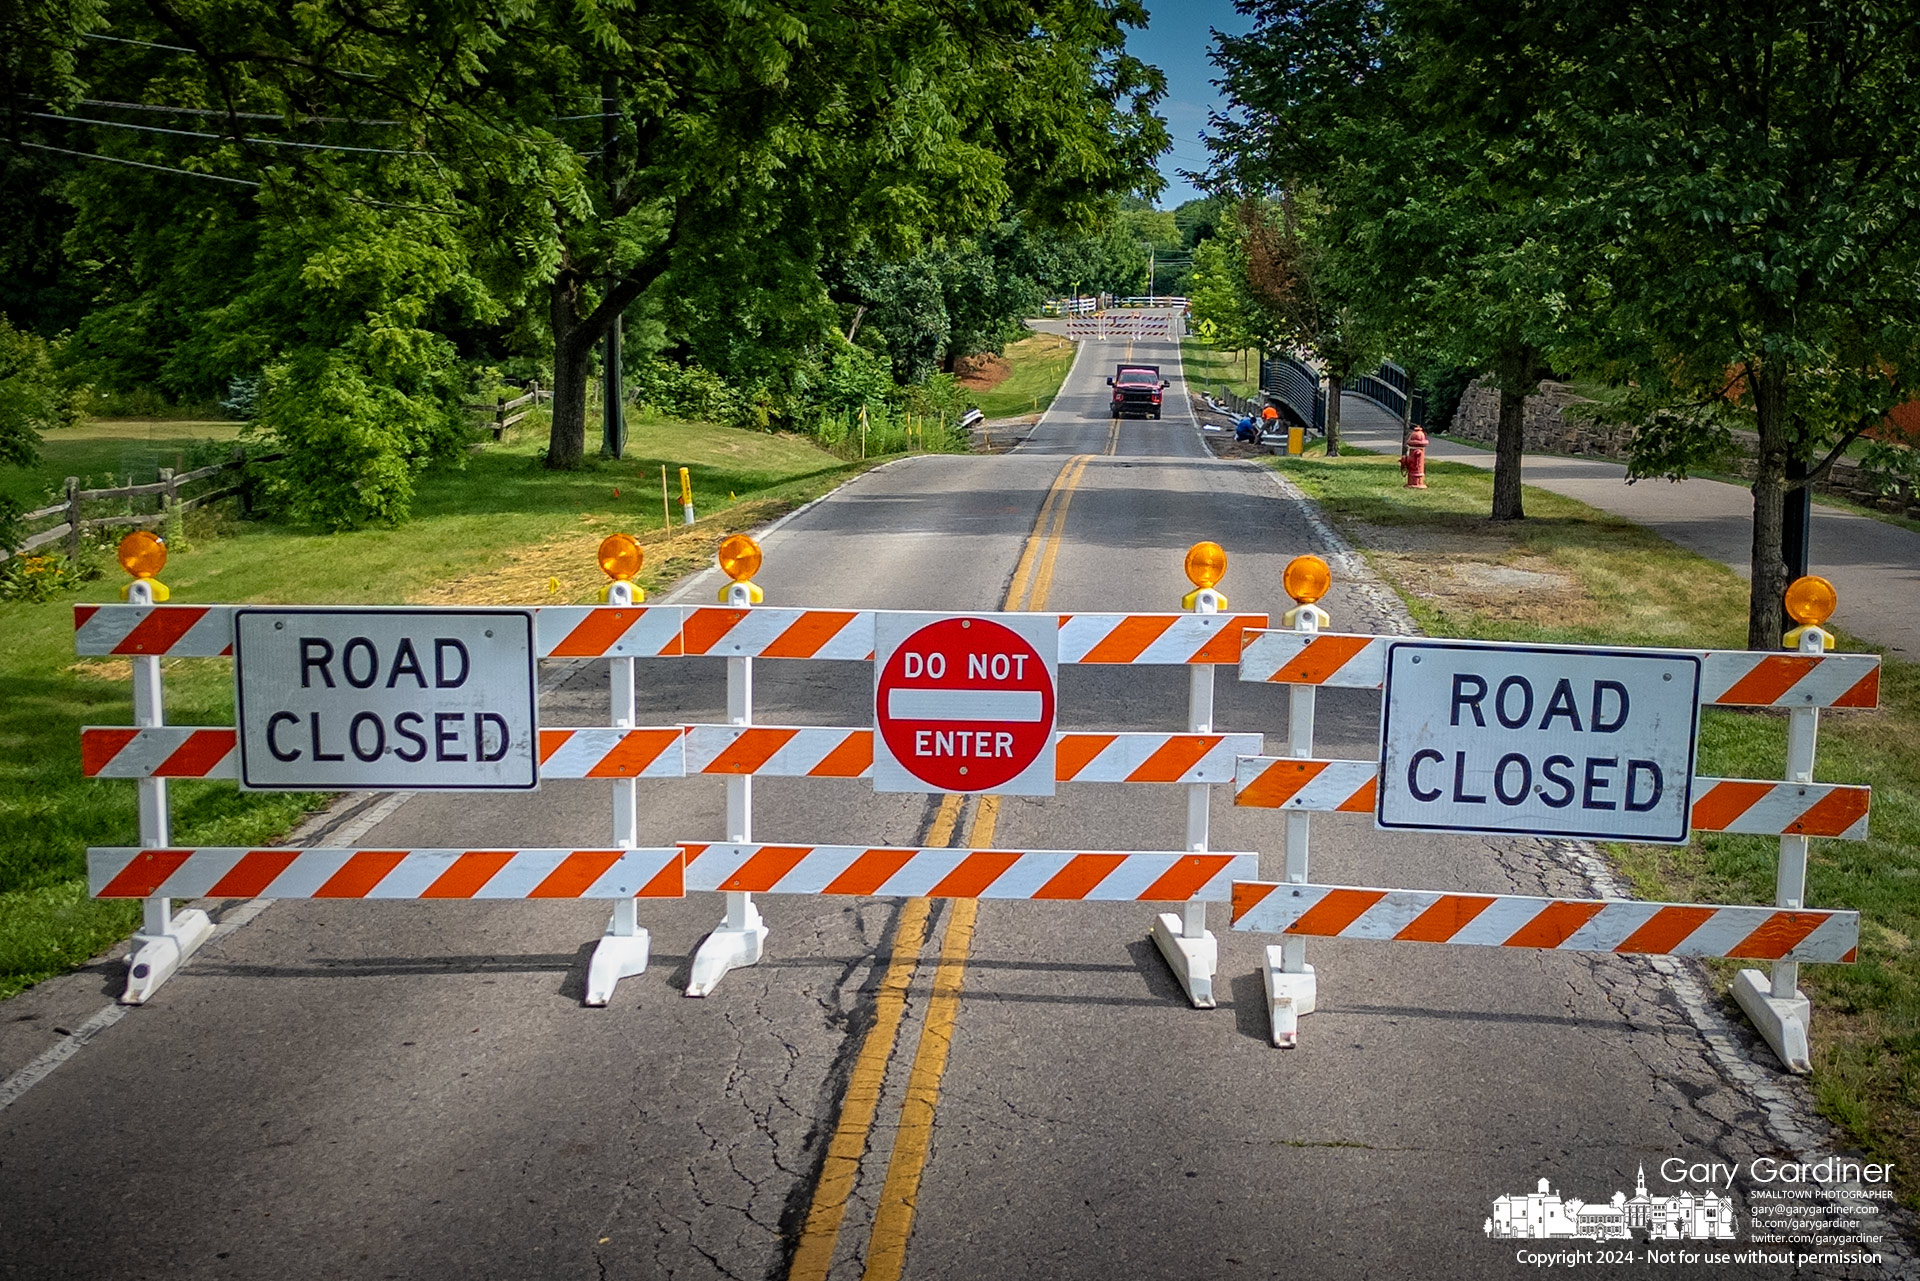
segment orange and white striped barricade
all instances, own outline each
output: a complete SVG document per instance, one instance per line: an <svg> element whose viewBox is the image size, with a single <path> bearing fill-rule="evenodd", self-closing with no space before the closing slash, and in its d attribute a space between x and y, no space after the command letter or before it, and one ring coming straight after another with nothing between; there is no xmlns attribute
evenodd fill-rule
<svg viewBox="0 0 1920 1281"><path fill-rule="evenodd" d="M1055 737L1055 778L1061 782L1150 783L1181 784L1232 782L1237 762L1260 751L1262 735L1249 734L1059 731ZM739 774L825 778L866 778L872 774L873 730L862 728L691 725L685 728L685 768L687 774Z"/></svg>
<svg viewBox="0 0 1920 1281"><path fill-rule="evenodd" d="M98 898L242 898L438 900L601 899L623 903L642 898L684 897L683 854L677 847L643 849L625 846L606 849L515 849L511 850L198 847L185 848L99 847L88 849L89 891Z"/></svg>
<svg viewBox="0 0 1920 1281"><path fill-rule="evenodd" d="M691 725L659 728L544 728L540 729L541 777L557 779L653 779L711 775L756 775L827 778L870 778L873 730L864 728ZM1060 782L1202 784L1234 782L1240 761L1260 759L1264 736L1252 733L1192 733L1061 731L1056 734L1056 777ZM236 731L228 727L85 727L82 732L82 775L91 778L237 778Z"/></svg>
<svg viewBox="0 0 1920 1281"><path fill-rule="evenodd" d="M671 652L677 645L677 638L662 634L677 620L663 611L636 610L630 579L609 583L607 609L571 626L559 648L627 645ZM590 958L583 1002L589 1006L606 1006L619 979L643 973L650 960L650 933L639 924L637 895L616 896L608 925ZM623 650L609 658L609 706L612 736L586 773L607 767L609 755L626 756L629 734L637 723L634 657ZM612 777L612 826L614 842L625 850L638 847L637 776L654 762L628 758L620 760ZM590 730L551 739L543 733L540 744L541 768L551 772L555 755L593 754L599 746ZM595 634L595 623L621 625L618 639L608 636L604 626ZM632 757L645 752L645 740L640 738ZM662 743L661 754L670 753L674 747Z"/></svg>
<svg viewBox="0 0 1920 1281"><path fill-rule="evenodd" d="M591 659L609 662L609 724L571 727L527 725L529 778L605 779L612 785L612 848L638 849L637 780L719 774L728 779L727 838L736 845L753 843L752 776L872 778L876 732L871 727L763 726L753 723L752 664L756 657L874 661L875 611L767 607L750 577L758 562L757 548L746 540L721 560L733 578L718 607L646 606L631 585L639 549L627 546L628 567L616 573L602 547L602 566L615 579L602 606L538 606L509 612L525 626L532 660ZM1236 761L1263 751L1263 736L1211 731L1211 667L1240 661L1243 639L1269 622L1265 614L1228 614L1216 592L1190 613L1019 615L1057 645L1060 662L1190 666L1190 733L1049 731L1050 773L1059 782L1158 783L1190 788L1189 842L1195 855L1206 852L1204 789L1232 781ZM233 656L244 607L155 604L147 587L135 585L129 605L80 606L75 612L77 653L133 657L143 712L134 726L88 726L82 733L83 772L89 777L137 779L145 798L140 850L169 849L164 787L173 778L246 778L247 727L168 726L158 714L158 658ZM647 726L635 724L634 659L725 657L729 666L728 725ZM188 874L220 857L211 852L149 896L155 948L140 958L129 999L143 999L211 928L202 912L165 916L171 900L200 884ZM727 888L727 917L696 955L691 991L709 991L727 969L756 959L767 932L748 888ZM645 969L649 942L632 895L614 894L611 919L589 966L586 1003L605 1004L619 979ZM205 883L223 893L288 896L295 879L260 882L254 872L285 856L250 850L242 876L227 868ZM386 790L414 785L377 778L376 750L367 771L321 790ZM442 896L487 859L527 853L464 851L457 876L427 896ZM296 852L310 870L342 858L358 870L371 865L347 853ZM347 613L425 615L431 626L471 611L372 609ZM1182 893L1162 896L1189 905L1223 897ZM407 868L425 867L441 853L414 852ZM393 898L411 871L371 896ZM511 875L477 897L503 897ZM1203 1002L1211 995L1196 981L1192 991Z"/></svg>
<svg viewBox="0 0 1920 1281"><path fill-rule="evenodd" d="M1663 650L1702 659L1700 701L1703 706L1802 708L1871 708L1877 706L1880 674L1879 656L1868 654L1769 654L1752 651ZM1248 635L1240 671L1241 680L1331 687L1377 689L1384 684L1388 648L1407 637L1266 631Z"/></svg>
<svg viewBox="0 0 1920 1281"><path fill-rule="evenodd" d="M863 659L872 655L870 614L863 635L858 612L822 611L810 621L805 611L755 610L765 597L752 580L761 563L761 550L751 539L736 535L722 542L719 563L732 581L720 591L721 610L693 607L682 620L682 653L726 655L728 727L748 731L753 721L753 664L754 656ZM758 963L769 931L748 891L726 891L724 920L697 945L685 995L704 998L731 969ZM726 777L726 828L729 842L753 841L752 773L732 773Z"/></svg>
<svg viewBox="0 0 1920 1281"><path fill-rule="evenodd" d="M1758 656L1745 670L1730 662L1718 665L1709 691L1720 703L1757 702L1790 707L1786 776L1790 786L1811 791L1820 707L1873 707L1878 703L1879 675L1877 656L1829 655L1832 638L1820 628L1838 601L1824 579L1802 578L1788 589L1786 607L1804 625L1785 637L1794 654ZM1800 961L1823 959L1790 954L1773 957L1769 975L1754 969L1740 969L1731 985L1733 996L1783 1062L1794 1072L1811 1072L1808 1030L1810 1003L1797 986ZM1776 871L1776 906L1790 911L1803 909L1810 835L1826 834L1807 830L1807 820L1816 814L1834 824L1847 818L1846 804L1822 798L1811 813L1783 831ZM1695 809L1720 797L1731 811L1744 799L1739 788L1715 789L1696 803ZM1799 797L1772 798L1751 793L1755 803L1748 809L1766 813L1783 802L1789 809ZM1873 668L1855 680L1853 671L1833 659L1871 657ZM1860 828L1864 836L1866 799L1858 798ZM1824 589L1824 601L1819 590L1795 597L1806 588Z"/></svg>
<svg viewBox="0 0 1920 1281"><path fill-rule="evenodd" d="M1878 701L1879 659L1873 655L1827 653L1832 641L1818 626L1832 610L1831 587L1805 578L1789 592L1789 610L1806 607L1791 655L1740 651L1587 649L1323 633L1297 610L1294 629L1249 635L1241 664L1241 679L1289 684L1295 701L1289 757L1241 758L1235 773L1236 804L1286 811L1290 856L1282 901L1298 906L1309 890L1327 892L1329 904L1352 904L1368 893L1380 898L1358 926L1329 931L1310 927L1335 909L1303 906L1305 924L1278 926L1284 942L1268 951L1276 1044L1289 1044L1284 1024L1298 1013L1275 986L1275 959L1283 976L1289 951L1320 934L1405 940L1425 935L1364 932L1410 903L1444 914L1479 899L1395 890L1332 890L1310 886L1304 859L1306 826L1313 812L1372 813L1380 826L1674 842L1694 831L1768 834L1781 838L1775 908L1590 904L1596 920L1625 921L1644 910L1666 927L1710 912L1723 924L1668 947L1642 947L1630 931L1601 949L1772 959L1773 975L1743 969L1734 982L1734 995L1790 1071L1810 1070L1806 1041L1807 1003L1796 987L1799 962L1853 960L1851 949L1790 945L1777 951L1756 950L1768 936L1758 923L1732 940L1723 936L1742 921L1821 919L1821 939L1858 929L1853 914L1811 912L1803 904L1807 842L1812 837L1859 839L1866 836L1870 788L1812 782L1818 709L1873 707ZM1544 756L1538 776L1525 753L1509 750L1496 767L1480 762L1469 777L1465 751L1455 752L1450 774L1445 753L1488 726L1481 703L1494 708L1503 733L1519 729L1581 731L1581 710L1559 678L1539 725L1524 724L1535 694L1520 672L1521 654L1550 664L1558 658L1662 666L1656 701L1664 708L1690 683L1689 710L1710 707L1771 707L1789 710L1788 778L1785 782L1692 776L1692 720L1664 772L1654 760L1590 757L1580 780L1584 827L1539 827L1540 818L1518 816L1539 797L1546 806L1569 807L1576 793L1572 756ZM1319 686L1385 689L1381 761L1317 760L1310 751L1311 701L1299 706ZM1401 736L1393 730L1393 672L1404 647L1409 664L1431 657L1425 678L1406 668L1431 717ZM1626 686L1595 676L1587 731L1612 734L1626 718ZM1470 673L1454 673L1449 715L1435 673L1453 672L1448 653L1487 655L1514 673L1497 683ZM1483 806L1480 818L1409 819L1409 798ZM1688 787L1667 792L1659 831L1624 815L1652 812L1675 773ZM1542 912L1564 920L1589 908L1570 900ZM1825 592L1817 605L1794 605L1806 583ZM1516 816L1503 820L1487 804L1489 792ZM1620 701L1603 719L1602 684ZM1489 930L1507 917L1497 912L1475 929ZM1470 930L1453 941L1482 941Z"/></svg>
<svg viewBox="0 0 1920 1281"><path fill-rule="evenodd" d="M1233 928L1292 936L1614 953L1846 963L1856 960L1859 920L1857 912L1793 910L1767 907L1684 904L1609 899L1589 900L1237 881L1233 887Z"/></svg>
<svg viewBox="0 0 1920 1281"><path fill-rule="evenodd" d="M159 658L234 656L241 606L157 604L152 576L164 562L164 548L155 545L157 559L127 590L127 604L76 606L76 653L86 656L124 656L133 660L136 723L129 727L88 727L82 731L82 772L89 777L138 779L142 850L166 849L170 839L166 786L171 778L240 778L243 747L236 727L168 727L161 712ZM522 617L534 658L589 656L612 660L613 726L543 732L528 751L546 759L548 777L602 777L614 780L615 839L625 848L636 844L631 779L684 774L679 727L650 732L633 728L631 658L678 654L682 611L639 607L626 580L611 586L607 607L548 607L508 613ZM175 877L145 894L144 923L129 957L126 1002L142 1003L212 931L202 910L171 911L171 899L195 892L191 878ZM645 967L647 938L637 926L631 897L605 893L602 889L584 897L615 897L614 918L589 970L589 999L602 999L619 973L636 973ZM455 877L468 876L480 861L511 857L482 897L513 897L499 892L523 869L537 865L542 852L470 852ZM221 876L221 895L288 896L277 882L271 894L247 892L251 876ZM245 866L262 866L287 852L255 851ZM391 787L349 781L313 790ZM433 852L422 852L408 867L432 861ZM143 573L127 559L128 540L121 556L130 573ZM121 879L113 896L124 897L128 880ZM432 618L437 611L398 611ZM368 735L385 743L383 730ZM89 851L96 864L103 851Z"/></svg>
<svg viewBox="0 0 1920 1281"><path fill-rule="evenodd" d="M964 848L683 842L688 888L714 891L904 897L946 897L1054 901L1227 902L1236 876L1258 865L1252 853L968 849Z"/></svg>
<svg viewBox="0 0 1920 1281"><path fill-rule="evenodd" d="M91 778L181 778L238 779L235 728L166 726L152 728L88 726L82 729L82 775ZM679 778L686 774L681 727L619 729L603 727L573 728L540 728L539 751L542 778L583 779Z"/></svg>
<svg viewBox="0 0 1920 1281"><path fill-rule="evenodd" d="M1862 839L1866 838L1871 789L1866 786L1694 777L1690 824L1692 831ZM1234 782L1236 806L1310 812L1373 813L1376 806L1377 762L1251 756L1238 759Z"/></svg>
<svg viewBox="0 0 1920 1281"><path fill-rule="evenodd" d="M152 582L138 577L128 588L128 612L101 622L99 641L131 659L135 727L154 731L165 724L159 653L177 644L208 648L218 643L217 654L231 650L229 618L208 619L205 614L156 614ZM174 914L169 895L150 893L136 896L143 899L142 927L131 939L123 1001L134 1005L142 1003L213 934L213 922L203 910L188 908ZM166 845L172 838L167 778L148 774L137 781L139 839L144 846ZM94 618L77 616L77 627L84 628ZM132 624L116 636L122 620Z"/></svg>
<svg viewBox="0 0 1920 1281"><path fill-rule="evenodd" d="M756 725L751 722L750 696L730 703L730 725L686 727L686 767L689 774L720 774L729 777L729 845L752 845L751 778L756 774L792 777L840 778L873 776L876 732L872 729ZM730 666L730 691L750 687L750 664L756 657L876 661L877 611L796 610L753 604L737 580L725 608L689 607L684 617L681 652L686 656L726 656ZM1055 616L1058 663L1185 665L1210 673L1213 665L1238 662L1244 635L1267 624L1266 614L1158 615L1072 614ZM1231 780L1231 760L1261 739L1259 735L1057 732L1053 738L1056 781L1161 782L1194 786ZM755 941L725 925L702 947L712 955L706 962L697 954L690 989L710 990L727 968L748 963ZM755 913L741 925L766 930L752 904L753 885L737 882L725 886L730 914L743 905Z"/></svg>
<svg viewBox="0 0 1920 1281"><path fill-rule="evenodd" d="M1215 589L1225 572L1227 555L1216 543L1202 542L1190 549L1183 567L1195 588L1182 602L1187 611L1157 635L1144 635L1137 626L1126 636L1110 634L1094 643L1087 652L1122 651L1136 647L1141 655L1169 645L1191 648L1196 657L1189 660L1188 732L1195 737L1210 734L1213 730L1215 665L1199 658L1200 654L1215 657L1241 649L1246 629L1224 622L1229 601ZM1150 935L1196 1009L1217 1006L1213 985L1218 966L1218 939L1207 929L1205 900L1189 899L1179 914L1159 913L1151 924ZM1187 785L1186 848L1197 855L1210 849L1210 782L1197 780ZM1062 626L1063 643L1070 626Z"/></svg>

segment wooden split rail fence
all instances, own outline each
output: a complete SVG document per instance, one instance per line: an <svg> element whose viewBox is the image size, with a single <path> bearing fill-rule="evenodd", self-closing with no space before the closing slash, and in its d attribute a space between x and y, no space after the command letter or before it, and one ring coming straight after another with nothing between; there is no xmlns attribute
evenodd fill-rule
<svg viewBox="0 0 1920 1281"><path fill-rule="evenodd" d="M510 399L502 392L491 406L483 402L468 405L470 411L492 411L492 420L490 425L494 442L501 441L507 431L528 417L534 407L552 398L552 389L544 389L534 380L523 394Z"/></svg>
<svg viewBox="0 0 1920 1281"><path fill-rule="evenodd" d="M63 501L23 514L22 524L29 527L46 521L58 521L29 535L14 550L0 549L0 561L25 554L59 543L70 561L78 561L83 535L100 529L149 528L163 524L173 512L189 510L236 494L246 500L250 479L245 469L252 464L273 461L283 457L281 453L247 456L237 449L232 460L184 472L162 467L155 482L107 488L83 489L78 477L66 477ZM83 513L87 504L134 504L147 499L157 500L154 512L119 512L87 518ZM211 480L214 484L201 492L186 493L190 488Z"/></svg>

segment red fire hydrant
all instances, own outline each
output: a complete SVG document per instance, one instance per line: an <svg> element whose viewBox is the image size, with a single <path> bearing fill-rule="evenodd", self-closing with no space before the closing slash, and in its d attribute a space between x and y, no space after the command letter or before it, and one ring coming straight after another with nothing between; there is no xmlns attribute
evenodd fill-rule
<svg viewBox="0 0 1920 1281"><path fill-rule="evenodd" d="M1400 461L1401 468L1407 473L1406 488L1426 488L1425 477L1425 457L1428 439L1422 428L1416 424L1407 440L1407 451Z"/></svg>

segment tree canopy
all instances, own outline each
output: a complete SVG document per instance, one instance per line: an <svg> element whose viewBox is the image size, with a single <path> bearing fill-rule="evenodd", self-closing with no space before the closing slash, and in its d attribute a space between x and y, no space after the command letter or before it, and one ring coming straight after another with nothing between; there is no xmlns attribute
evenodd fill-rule
<svg viewBox="0 0 1920 1281"><path fill-rule="evenodd" d="M776 412L807 393L857 297L834 293L865 266L903 281L937 275L949 342L990 342L1009 298L993 296L980 271L1002 225L1085 232L1110 217L1118 194L1155 185L1150 161L1165 145L1159 73L1124 52L1125 29L1146 19L1134 0L1028 0L990 5L881 0L855 9L829 0L766 3L510 0L481 8L435 0L284 8L255 0L15 0L8 24L31 28L66 61L16 91L8 175L35 164L28 203L71 224L59 246L65 287L81 294L73 351L92 377L201 395L235 377L263 374L259 424L290 449L282 492L300 515L336 525L404 515L418 468L455 450L463 373L476 357L527 354L552 362L556 391L549 466L579 463L593 345L630 309L644 351L710 368ZM904 307L896 369L911 376L937 323Z"/></svg>
<svg viewBox="0 0 1920 1281"><path fill-rule="evenodd" d="M1800 0L1604 3L1599 0L1250 0L1257 26L1246 38L1223 38L1218 58L1234 109L1216 123L1214 183L1223 189L1310 195L1325 207L1318 240L1323 263L1359 309L1363 326L1415 360L1466 365L1490 376L1503 397L1493 515L1519 517L1520 401L1552 367L1583 371L1629 389L1621 408L1637 425L1633 475L1679 475L1726 442L1729 425L1750 429L1757 441L1749 644L1764 648L1778 643L1785 570L1780 538L1783 495L1813 475L1920 387L1920 137L1910 91L1920 79L1920 13L1909 4Z"/></svg>

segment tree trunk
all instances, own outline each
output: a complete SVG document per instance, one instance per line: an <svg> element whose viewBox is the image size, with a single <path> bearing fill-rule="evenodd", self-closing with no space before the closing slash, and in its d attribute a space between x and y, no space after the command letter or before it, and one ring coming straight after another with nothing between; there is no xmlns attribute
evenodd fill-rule
<svg viewBox="0 0 1920 1281"><path fill-rule="evenodd" d="M1496 442L1493 497L1491 515L1492 520L1520 520L1525 518L1522 484L1524 441L1524 390L1502 384Z"/></svg>
<svg viewBox="0 0 1920 1281"><path fill-rule="evenodd" d="M593 341L581 327L575 327L564 340L557 338L555 348L555 376L552 405L552 423L545 466L552 470L574 470L581 466L585 453L587 395L591 378L591 357Z"/></svg>
<svg viewBox="0 0 1920 1281"><path fill-rule="evenodd" d="M1341 399L1343 379L1330 373L1327 377L1325 438L1326 456L1330 458L1339 456L1339 434Z"/></svg>
<svg viewBox="0 0 1920 1281"><path fill-rule="evenodd" d="M1756 426L1759 439L1755 477L1751 491L1753 498L1752 539L1750 559L1751 581L1747 646L1752 650L1771 650L1779 648L1784 627L1783 597L1787 584L1787 569L1782 551L1786 472L1788 455L1785 372L1777 361L1763 366L1754 382Z"/></svg>
<svg viewBox="0 0 1920 1281"><path fill-rule="evenodd" d="M580 291L587 277L567 260L549 288L549 315L555 346L555 372L552 421L546 467L553 470L578 469L585 457L585 419L593 349L622 315L666 269L677 233L677 225L665 244L658 248L650 262L609 283L606 294L590 314L579 315Z"/></svg>

